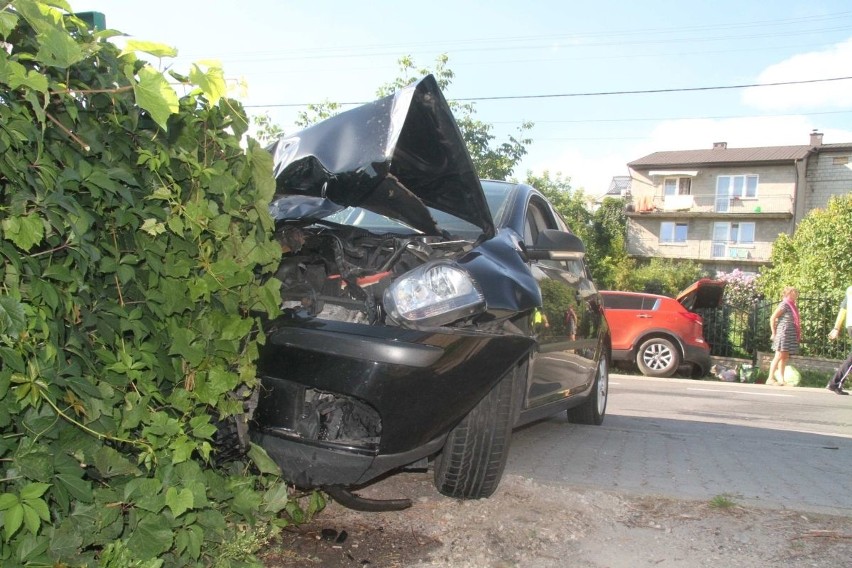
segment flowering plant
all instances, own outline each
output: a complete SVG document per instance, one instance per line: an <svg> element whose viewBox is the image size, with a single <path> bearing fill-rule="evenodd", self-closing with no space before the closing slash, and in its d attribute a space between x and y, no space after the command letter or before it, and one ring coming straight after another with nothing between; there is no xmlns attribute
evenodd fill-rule
<svg viewBox="0 0 852 568"><path fill-rule="evenodd" d="M759 296L756 286L757 275L750 273L746 273L739 269L735 269L728 273L722 272L717 274L717 279L726 282L724 297L725 302L735 307L742 308L746 308L755 303Z"/></svg>

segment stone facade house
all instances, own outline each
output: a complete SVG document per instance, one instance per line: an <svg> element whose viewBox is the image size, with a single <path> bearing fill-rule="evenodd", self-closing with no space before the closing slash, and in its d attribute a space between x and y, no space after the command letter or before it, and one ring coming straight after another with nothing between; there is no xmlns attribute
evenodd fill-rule
<svg viewBox="0 0 852 568"><path fill-rule="evenodd" d="M809 145L744 148L728 148L725 142L715 143L712 149L656 152L627 164L630 173L627 242L628 254L638 258L666 258L698 261L708 271L730 271L737 268L746 272L756 272L759 266L768 264L773 244L779 233L792 234L796 225L810 210L826 206L830 197L852 192L852 144L822 144L822 133L812 132Z"/></svg>

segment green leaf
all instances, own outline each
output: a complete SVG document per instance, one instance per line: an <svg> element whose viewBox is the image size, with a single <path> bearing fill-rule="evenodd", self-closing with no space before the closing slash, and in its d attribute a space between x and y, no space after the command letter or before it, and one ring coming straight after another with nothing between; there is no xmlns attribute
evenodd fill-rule
<svg viewBox="0 0 852 568"><path fill-rule="evenodd" d="M129 40L125 42L125 46L119 57L129 53L138 51L159 57L175 57L179 54L176 48L161 43L139 40Z"/></svg>
<svg viewBox="0 0 852 568"><path fill-rule="evenodd" d="M211 62L206 72L201 68L199 64L192 64L189 77L191 81L200 87L204 95L209 101L211 106L215 106L218 102L227 93L227 88L222 67L216 62Z"/></svg>
<svg viewBox="0 0 852 568"><path fill-rule="evenodd" d="M30 483L22 488L20 494L21 500L27 500L36 499L42 496L51 486L49 483Z"/></svg>
<svg viewBox="0 0 852 568"><path fill-rule="evenodd" d="M153 559L165 552L171 547L173 538L172 528L159 514L146 514L142 518L131 535L127 542L127 546L136 557L144 560Z"/></svg>
<svg viewBox="0 0 852 568"><path fill-rule="evenodd" d="M326 504L325 498L322 492L315 489L310 496L307 514L312 517L312 516L325 508Z"/></svg>
<svg viewBox="0 0 852 568"><path fill-rule="evenodd" d="M20 501L17 495L12 493L4 493L0 495L0 511L4 511L12 507L20 502Z"/></svg>
<svg viewBox="0 0 852 568"><path fill-rule="evenodd" d="M281 471L280 468L262 447L251 442L248 454L249 457L263 474L281 475Z"/></svg>
<svg viewBox="0 0 852 568"><path fill-rule="evenodd" d="M95 454L94 464L99 473L105 477L112 477L122 475L135 475L139 473L138 467L113 448L107 447L102 447Z"/></svg>
<svg viewBox="0 0 852 568"><path fill-rule="evenodd" d="M44 566L53 564L46 553L50 546L50 539L43 535L28 534L23 536L18 542L18 556L22 562L29 566Z"/></svg>
<svg viewBox="0 0 852 568"><path fill-rule="evenodd" d="M250 520L258 511L262 503L262 496L256 491L250 487L244 485L234 488L233 498L230 504L232 509L238 513Z"/></svg>
<svg viewBox="0 0 852 568"><path fill-rule="evenodd" d="M31 450L25 450L20 452L15 458L15 462L20 471L21 475L29 479L46 483L50 481L54 471L53 464L54 462L53 457L46 447L36 446Z"/></svg>
<svg viewBox="0 0 852 568"><path fill-rule="evenodd" d="M81 47L67 31L59 27L51 27L40 34L40 48L37 56L39 60L51 66L58 67L63 69L67 68L83 59L85 55Z"/></svg>
<svg viewBox="0 0 852 568"><path fill-rule="evenodd" d="M68 474L57 474L55 477L59 485L65 488L72 497L77 501L88 503L93 502L94 494L90 483L78 477Z"/></svg>
<svg viewBox="0 0 852 568"><path fill-rule="evenodd" d="M50 549L55 558L67 558L76 553L82 545L84 539L73 523L66 519L53 532L50 544Z"/></svg>
<svg viewBox="0 0 852 568"><path fill-rule="evenodd" d="M5 511L3 520L4 522L4 534L7 541L19 530L23 522L24 511L22 503L18 503Z"/></svg>
<svg viewBox="0 0 852 568"><path fill-rule="evenodd" d="M7 38L17 25L18 18L14 12L0 11L0 37Z"/></svg>
<svg viewBox="0 0 852 568"><path fill-rule="evenodd" d="M43 278L56 280L68 283L75 281L75 277L66 266L59 264L53 264L45 268L42 274Z"/></svg>
<svg viewBox="0 0 852 568"><path fill-rule="evenodd" d="M192 509L194 506L193 494L191 490L186 488L179 490L174 487L169 487L166 493L166 504L171 510L174 516L177 518L187 510Z"/></svg>
<svg viewBox="0 0 852 568"><path fill-rule="evenodd" d="M154 121L163 129L167 129L167 121L170 115L177 112L179 108L178 99L174 90L168 83L162 74L147 66L141 69L138 73L139 81L134 83L133 88L137 104L149 113Z"/></svg>
<svg viewBox="0 0 852 568"><path fill-rule="evenodd" d="M185 462L191 457L196 448L196 443L185 436L182 436L169 445L173 453L173 462L177 464Z"/></svg>
<svg viewBox="0 0 852 568"><path fill-rule="evenodd" d="M11 217L4 219L1 224L6 238L12 241L15 245L24 250L28 251L34 246L42 241L44 237L44 225L42 220L38 215L32 214L31 215Z"/></svg>
<svg viewBox="0 0 852 568"><path fill-rule="evenodd" d="M41 524L41 520L38 513L36 511L28 502L22 504L24 524L29 532L33 534L37 534Z"/></svg>
<svg viewBox="0 0 852 568"><path fill-rule="evenodd" d="M26 328L26 320L23 306L17 299L4 295L0 295L0 335L17 336L23 332ZM10 366L15 370L19 372L23 372L21 356L16 352L8 349L15 358L15 361L10 361ZM7 349L0 352L3 356L3 363L7 363L6 354Z"/></svg>
<svg viewBox="0 0 852 568"><path fill-rule="evenodd" d="M189 552L191 558L198 559L201 553L201 549L204 538L204 533L200 526L194 525L190 525L186 529L179 531L176 544L179 551L185 550Z"/></svg>
<svg viewBox="0 0 852 568"><path fill-rule="evenodd" d="M16 61L0 58L0 83L8 84L13 89L17 89L22 86L43 93L47 93L48 83L47 78L43 75L33 70L29 70L23 65ZM34 106L37 110L41 105L35 104Z"/></svg>
<svg viewBox="0 0 852 568"><path fill-rule="evenodd" d="M19 373L24 373L25 369L25 365L24 360L20 353L16 350L11 348L0 346L0 359L3 363L3 365ZM5 396L5 391L0 385L0 400ZM4 386L8 389L8 384Z"/></svg>
<svg viewBox="0 0 852 568"><path fill-rule="evenodd" d="M271 513L276 514L284 509L291 500L290 490L286 483L282 482L278 482L265 493L263 498L264 504L264 510Z"/></svg>

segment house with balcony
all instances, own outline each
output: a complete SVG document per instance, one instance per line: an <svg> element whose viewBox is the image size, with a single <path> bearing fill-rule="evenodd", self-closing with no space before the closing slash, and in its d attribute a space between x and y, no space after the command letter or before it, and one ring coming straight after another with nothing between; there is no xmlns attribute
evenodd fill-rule
<svg viewBox="0 0 852 568"><path fill-rule="evenodd" d="M852 190L852 144L822 144L822 133L812 132L808 145L743 148L729 148L725 142L714 143L712 149L656 152L627 164L630 173L627 242L628 254L637 258L665 258L697 261L708 271L730 271L737 268L746 272L756 272L760 266L769 264L773 243L780 233L792 234L797 223L812 209L825 206L832 195L846 194Z"/></svg>

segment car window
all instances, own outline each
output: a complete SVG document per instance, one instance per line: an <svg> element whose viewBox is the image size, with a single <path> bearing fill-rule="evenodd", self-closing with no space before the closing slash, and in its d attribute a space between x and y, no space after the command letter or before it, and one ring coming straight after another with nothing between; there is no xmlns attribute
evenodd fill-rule
<svg viewBox="0 0 852 568"><path fill-rule="evenodd" d="M512 186L508 184L483 182L482 185L488 206L494 222L496 226L502 226L503 222L503 218L506 213L510 199Z"/></svg>
<svg viewBox="0 0 852 568"><path fill-rule="evenodd" d="M608 293L602 295L605 308L619 310L658 310L662 299L650 296L631 294L616 294Z"/></svg>
<svg viewBox="0 0 852 568"><path fill-rule="evenodd" d="M544 204L540 203L534 198L528 203L525 225L525 239L527 243L534 244L539 233L544 229L556 229L557 227Z"/></svg>
<svg viewBox="0 0 852 568"><path fill-rule="evenodd" d="M399 221L360 207L347 207L340 211L326 217L326 220L334 223L361 228L376 233L383 233L418 234L418 231ZM452 235L456 235L474 240L482 232L480 228L449 213L436 209L428 208L439 227Z"/></svg>

